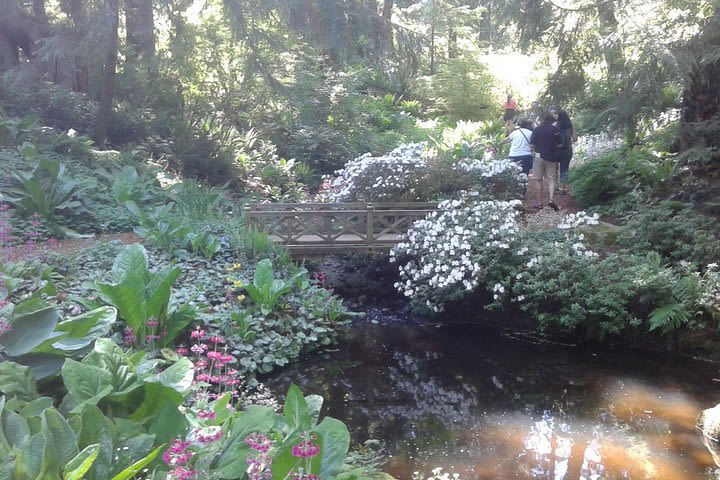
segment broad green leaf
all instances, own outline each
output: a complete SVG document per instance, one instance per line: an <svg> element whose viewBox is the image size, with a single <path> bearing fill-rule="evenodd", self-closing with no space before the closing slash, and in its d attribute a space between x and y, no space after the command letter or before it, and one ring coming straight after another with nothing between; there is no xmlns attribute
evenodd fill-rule
<svg viewBox="0 0 720 480"><path fill-rule="evenodd" d="M39 395L37 389L36 383L32 376L30 368L7 360L0 362L0 386L8 401L15 400L21 407L27 403L36 399Z"/></svg>
<svg viewBox="0 0 720 480"><path fill-rule="evenodd" d="M115 260L111 271L112 277L117 283L124 283L130 273L134 274L138 277L144 280L148 272L148 258L146 249L141 244L135 243L124 248L118 255Z"/></svg>
<svg viewBox="0 0 720 480"><path fill-rule="evenodd" d="M256 269L254 273L252 284L262 291L268 291L274 278L274 275L271 261L268 259L263 259L256 265Z"/></svg>
<svg viewBox="0 0 720 480"><path fill-rule="evenodd" d="M172 286L177 279L181 274L181 269L178 267L172 267L168 266L153 274L150 281L147 285L146 289L147 293L147 313L148 317L162 318L166 314Z"/></svg>
<svg viewBox="0 0 720 480"><path fill-rule="evenodd" d="M64 465L78 454L77 443L74 432L64 417L54 408L50 408L43 411L42 422L42 430L47 442L52 442L55 447L59 464Z"/></svg>
<svg viewBox="0 0 720 480"><path fill-rule="evenodd" d="M84 448L91 445L96 444L100 446L98 455L87 476L87 480L107 480L111 474L112 461L114 452L114 440L116 436L116 431L115 426L111 420L104 416L97 406L90 405L86 405L82 412L82 424L78 439L79 448Z"/></svg>
<svg viewBox="0 0 720 480"><path fill-rule="evenodd" d="M142 402L130 416L129 418L134 421L143 422L157 415L165 406L167 402L173 403L176 407L183 403L184 395L171 388L155 382L151 382L144 385L145 394Z"/></svg>
<svg viewBox="0 0 720 480"><path fill-rule="evenodd" d="M12 320L12 330L0 337L0 345L9 356L18 356L29 352L46 340L61 335L55 333L54 330L60 318L59 314L55 309L50 307L24 315L14 317Z"/></svg>
<svg viewBox="0 0 720 480"><path fill-rule="evenodd" d="M30 353L28 354L17 357L17 361L29 367L33 378L39 381L56 373L61 369L65 359L63 355L48 353Z"/></svg>
<svg viewBox="0 0 720 480"><path fill-rule="evenodd" d="M45 409L52 407L53 403L53 399L49 397L41 397L35 400L34 400L23 407L20 413L24 418L35 417L39 417Z"/></svg>
<svg viewBox="0 0 720 480"><path fill-rule="evenodd" d="M20 478L26 478L37 479L42 469L43 463L41 454L45 446L45 440L40 432L34 435L19 448L17 446L13 449L16 459L16 475Z"/></svg>
<svg viewBox="0 0 720 480"><path fill-rule="evenodd" d="M273 427L276 417L273 411L267 407L257 405L253 405L227 422L226 437L220 451L213 461L213 474L222 479L231 479L238 478L237 472L244 472L247 468L246 459L249 452L249 446L243 442L249 434L257 432L267 432Z"/></svg>
<svg viewBox="0 0 720 480"><path fill-rule="evenodd" d="M136 332L144 330L147 319L147 307L143 280L137 275L131 272L127 274L125 283L115 285L99 283L98 287L101 293L107 296L112 305L118 309L118 314L126 323L130 327Z"/></svg>
<svg viewBox="0 0 720 480"><path fill-rule="evenodd" d="M124 428L118 428L118 438L122 439L117 443L114 455L114 468L111 476L119 473L126 467L144 456L158 445L154 435L146 434L143 426L137 423L126 420ZM131 423L135 423L135 427L125 430L129 427ZM134 433L129 434L130 430Z"/></svg>
<svg viewBox="0 0 720 480"><path fill-rule="evenodd" d="M155 435L156 441L166 443L186 432L187 424L187 419L183 413L178 409L178 405L168 399L164 399L162 406L156 414L151 417L147 425L148 432Z"/></svg>
<svg viewBox="0 0 720 480"><path fill-rule="evenodd" d="M165 327L167 334L161 341L162 345L168 345L172 343L178 335L186 329L190 323L194 322L197 313L195 309L188 305L183 305L181 308L169 314L165 321Z"/></svg>
<svg viewBox="0 0 720 480"><path fill-rule="evenodd" d="M86 447L67 463L63 469L63 480L82 480L85 475L90 469L98 456L100 447L99 444L93 444Z"/></svg>
<svg viewBox="0 0 720 480"><path fill-rule="evenodd" d="M311 423L311 427L317 424L319 420L320 411L321 411L324 400L321 395L309 395L304 398L307 404L307 410Z"/></svg>
<svg viewBox="0 0 720 480"><path fill-rule="evenodd" d="M307 403L301 391L295 384L291 384L288 391L284 405L283 411L286 423L291 431L298 430L309 430L311 426Z"/></svg>
<svg viewBox="0 0 720 480"><path fill-rule="evenodd" d="M348 451L350 443L350 435L348 430L344 423L336 419L326 416L323 420L314 430L320 434L322 443L320 454L322 458L319 477L323 479L331 480L335 478L344 461Z"/></svg>
<svg viewBox="0 0 720 480"><path fill-rule="evenodd" d="M31 297L24 300L17 305L15 307L13 311L15 316L25 315L42 310L49 308L51 308L46 301L40 298Z"/></svg>
<svg viewBox="0 0 720 480"><path fill-rule="evenodd" d="M188 358L183 357L166 369L155 375L146 378L145 382L157 382L178 392L183 393L187 392L191 388L194 375L194 366Z"/></svg>
<svg viewBox="0 0 720 480"><path fill-rule="evenodd" d="M139 473L149 464L153 461L162 450L165 446L164 444L159 446L149 454L147 456L136 462L111 479L112 480L128 480L132 478Z"/></svg>
<svg viewBox="0 0 720 480"><path fill-rule="evenodd" d="M117 315L117 311L114 307L106 306L82 314L78 316L60 322L56 327L56 331L68 332L68 336L63 338L58 342L52 346L59 350L75 350L86 346L96 339L107 334L116 320Z"/></svg>
<svg viewBox="0 0 720 480"><path fill-rule="evenodd" d="M30 435L30 429L26 420L18 414L12 411L5 411L0 418L0 429L5 439L9 444L9 446L18 446L29 439Z"/></svg>
<svg viewBox="0 0 720 480"><path fill-rule="evenodd" d="M112 374L105 369L94 366L81 363L67 358L62 368L62 374L63 380L68 391L79 403L72 411L74 413L79 413L83 408L85 404L95 405L103 398L112 392Z"/></svg>

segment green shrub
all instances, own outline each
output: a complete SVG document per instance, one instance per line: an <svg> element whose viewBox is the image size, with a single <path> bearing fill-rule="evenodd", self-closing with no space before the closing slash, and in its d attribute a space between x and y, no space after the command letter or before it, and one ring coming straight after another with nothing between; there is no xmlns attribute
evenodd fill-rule
<svg viewBox="0 0 720 480"><path fill-rule="evenodd" d="M38 215L51 222L55 214L60 211L66 210L76 214L82 210L82 205L77 199L77 195L90 185L88 181L80 182L72 179L65 175L65 165L56 159L41 157L32 172L19 172L14 175L19 185L8 190L8 194L0 196L0 201L8 202L15 206L20 215L27 216Z"/></svg>
<svg viewBox="0 0 720 480"><path fill-rule="evenodd" d="M608 203L636 189L652 192L656 191L671 178L673 171L673 160L666 156L655 156L641 148L625 149L611 151L600 156L587 161L569 170L568 182L572 184L574 197L582 206L589 206Z"/></svg>
<svg viewBox="0 0 720 480"><path fill-rule="evenodd" d="M661 202L647 205L640 209L634 210L625 216L625 221L617 242L633 252L640 254L647 252L657 252L667 260L703 263L710 261L720 260L720 234L715 220L694 212L688 204Z"/></svg>

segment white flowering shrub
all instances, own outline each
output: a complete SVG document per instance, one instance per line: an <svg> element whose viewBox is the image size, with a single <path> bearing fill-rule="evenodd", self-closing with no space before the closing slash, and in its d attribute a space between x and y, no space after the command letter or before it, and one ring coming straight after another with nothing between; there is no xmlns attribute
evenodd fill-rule
<svg viewBox="0 0 720 480"><path fill-rule="evenodd" d="M602 133L593 135L584 135L579 137L577 143L573 145L573 149L577 152L572 162L578 165L586 161L599 157L608 152L621 148L623 141L621 137L608 134L609 133Z"/></svg>
<svg viewBox="0 0 720 480"><path fill-rule="evenodd" d="M710 263L707 267L701 279L700 297L699 302L702 307L716 320L720 320L720 269L716 263Z"/></svg>
<svg viewBox="0 0 720 480"><path fill-rule="evenodd" d="M458 160L449 158L436 148L428 149L425 143L403 144L385 156L374 157L369 153L358 157L336 172L336 176L325 180L318 200L329 202L378 201L425 201L455 198L463 191L477 192L477 197L488 200L509 200L522 198L527 186L527 178L516 163L508 159L497 160L493 159L479 160L465 157Z"/></svg>
<svg viewBox="0 0 720 480"><path fill-rule="evenodd" d="M408 232L406 239L391 250L390 261L399 263L400 282L394 285L403 294L412 299L414 305L437 312L443 309L445 303L460 298L477 287L483 282L488 271L494 266L502 263L511 253L517 241L519 207L520 201L474 201L468 197L461 199L442 202L438 211L415 223Z"/></svg>
<svg viewBox="0 0 720 480"><path fill-rule="evenodd" d="M327 181L325 189L321 194L320 200L333 202L372 201L409 201L424 200L419 197L418 186L427 174L427 159L425 153L426 144L422 143L403 144L384 156L373 157L369 152L347 163L344 168L336 171L336 177Z"/></svg>
<svg viewBox="0 0 720 480"><path fill-rule="evenodd" d="M455 164L455 169L463 173L469 184L466 189L478 191L481 196L486 199L505 200L522 199L527 187L527 175L523 174L521 165L509 159L491 160L481 160L465 158Z"/></svg>

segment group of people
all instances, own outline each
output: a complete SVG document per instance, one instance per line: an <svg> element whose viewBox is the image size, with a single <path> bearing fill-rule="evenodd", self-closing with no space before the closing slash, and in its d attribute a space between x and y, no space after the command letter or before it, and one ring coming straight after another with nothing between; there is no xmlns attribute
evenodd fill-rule
<svg viewBox="0 0 720 480"><path fill-rule="evenodd" d="M535 209L544 209L544 197L543 180L547 180L547 187L549 194L548 206L557 211L558 207L554 200L555 193L562 194L567 193L566 180L569 165L573 155L572 143L577 142L577 136L570 118L565 110L549 111L542 116L542 121L536 128L529 119L519 119L514 129L508 132L508 121L512 122L515 116L516 103L509 94L504 106L507 137L502 142L511 144L509 158L519 163L524 173L532 176L532 180L537 182Z"/></svg>

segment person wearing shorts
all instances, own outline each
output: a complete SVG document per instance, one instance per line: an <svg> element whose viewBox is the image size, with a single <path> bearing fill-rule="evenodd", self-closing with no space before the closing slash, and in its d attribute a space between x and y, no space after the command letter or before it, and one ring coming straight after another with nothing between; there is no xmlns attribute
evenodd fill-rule
<svg viewBox="0 0 720 480"><path fill-rule="evenodd" d="M557 174L558 158L556 148L557 127L553 124L555 121L555 116L549 112L544 115L543 123L534 129L530 140L531 148L536 154L533 163L533 180L538 182L536 209L543 209L543 179L547 179L549 194L549 199L548 206L557 211L558 207L554 200L554 191L557 180Z"/></svg>

